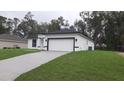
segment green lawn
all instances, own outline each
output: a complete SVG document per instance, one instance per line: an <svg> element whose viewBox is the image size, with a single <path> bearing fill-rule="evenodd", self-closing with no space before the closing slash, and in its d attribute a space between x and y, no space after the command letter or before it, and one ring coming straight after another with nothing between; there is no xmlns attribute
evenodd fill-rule
<svg viewBox="0 0 124 93"><path fill-rule="evenodd" d="M21 55L29 53L38 52L40 50L32 49L0 49L0 60L9 58Z"/></svg>
<svg viewBox="0 0 124 93"><path fill-rule="evenodd" d="M109 51L87 51L83 52L79 51L81 52L73 52L60 57L56 59L33 70L23 74L15 80L18 80L37 80L43 80L47 81L52 80L72 80L92 80L124 80L124 58L118 55L117 53Z"/></svg>

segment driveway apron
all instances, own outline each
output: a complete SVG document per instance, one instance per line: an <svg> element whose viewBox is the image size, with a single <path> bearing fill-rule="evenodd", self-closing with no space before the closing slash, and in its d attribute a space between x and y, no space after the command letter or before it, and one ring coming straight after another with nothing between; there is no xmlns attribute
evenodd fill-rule
<svg viewBox="0 0 124 93"><path fill-rule="evenodd" d="M3 60L0 60L0 80L3 81L10 81L14 80L20 75L33 69L39 66L52 60L56 58L57 57L61 56L69 52L60 52L46 51L43 51L39 52L30 54L26 54L21 56L16 57Z"/></svg>

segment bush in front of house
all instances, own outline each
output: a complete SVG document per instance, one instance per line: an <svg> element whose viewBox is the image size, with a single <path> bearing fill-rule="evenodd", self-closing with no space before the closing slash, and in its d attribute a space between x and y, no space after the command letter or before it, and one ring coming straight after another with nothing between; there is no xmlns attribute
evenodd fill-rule
<svg viewBox="0 0 124 93"><path fill-rule="evenodd" d="M3 47L3 49L20 49L20 47Z"/></svg>

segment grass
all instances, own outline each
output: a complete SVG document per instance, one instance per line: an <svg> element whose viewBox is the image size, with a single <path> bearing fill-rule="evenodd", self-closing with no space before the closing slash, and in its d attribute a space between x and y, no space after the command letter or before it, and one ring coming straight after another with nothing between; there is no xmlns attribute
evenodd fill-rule
<svg viewBox="0 0 124 93"><path fill-rule="evenodd" d="M17 56L29 53L38 52L40 50L32 49L0 49L0 60L6 59Z"/></svg>
<svg viewBox="0 0 124 93"><path fill-rule="evenodd" d="M39 67L28 72L23 74L16 79L17 80L22 81L20 80L31 81L38 81L42 80L49 81L66 80L64 81L69 80L69 81L73 80L78 81L76 80L95 81L102 81L120 80L124 80L124 58L117 54L117 53L109 51L87 51L83 52L82 51L78 52L73 52L60 57L55 59L48 63L40 66Z"/></svg>

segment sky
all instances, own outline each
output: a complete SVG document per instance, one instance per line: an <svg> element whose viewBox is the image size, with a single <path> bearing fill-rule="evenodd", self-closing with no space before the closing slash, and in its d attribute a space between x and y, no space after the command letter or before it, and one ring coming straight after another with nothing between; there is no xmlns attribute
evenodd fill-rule
<svg viewBox="0 0 124 93"><path fill-rule="evenodd" d="M33 19L37 20L39 23L42 22L50 22L51 19L56 19L60 16L63 16L64 18L64 19L68 20L69 24L72 25L73 25L74 21L77 19L81 19L79 15L80 11L31 11L31 12L34 16L33 15ZM28 11L0 11L0 15L4 16L8 18L12 18L16 17L20 19L24 19L23 18Z"/></svg>

